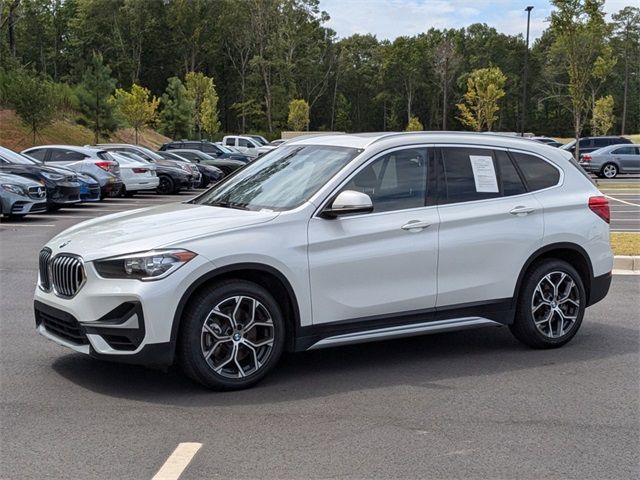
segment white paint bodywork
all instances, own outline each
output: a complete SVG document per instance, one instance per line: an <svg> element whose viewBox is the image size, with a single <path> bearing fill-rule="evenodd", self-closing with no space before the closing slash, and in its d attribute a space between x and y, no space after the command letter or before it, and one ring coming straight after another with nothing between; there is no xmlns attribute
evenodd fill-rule
<svg viewBox="0 0 640 480"><path fill-rule="evenodd" d="M127 300L139 300L143 307L147 334L142 345L169 342L174 316L180 298L197 279L216 269L242 263L262 264L278 271L289 281L297 300L301 326L487 300L511 298L524 263L538 249L554 243L575 243L588 253L596 277L612 270L608 225L588 208L588 198L600 194L596 187L553 147L517 138L484 135L444 133L332 135L292 140L289 144L311 145L322 144L359 148L363 151L300 207L285 212L257 212L178 203L120 213L83 222L59 234L47 244L54 256L62 251L77 254L86 262L87 282L73 299L62 299L36 288L35 299L71 314L85 324L96 320ZM562 172L559 185L542 191L504 198L330 219L318 217L320 209L350 176L381 152L407 145L435 146L443 144L520 150L544 157ZM102 279L97 274L91 262L107 257L169 247L188 249L199 255L165 279L150 281ZM414 232L400 227L414 220L430 225ZM513 215L509 211L522 205L533 209L528 215ZM97 352L109 353L101 343L90 339Z"/></svg>

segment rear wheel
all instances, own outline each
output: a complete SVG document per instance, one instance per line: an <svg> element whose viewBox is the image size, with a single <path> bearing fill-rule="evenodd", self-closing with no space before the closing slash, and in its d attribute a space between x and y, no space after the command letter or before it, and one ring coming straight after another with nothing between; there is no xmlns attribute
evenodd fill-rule
<svg viewBox="0 0 640 480"><path fill-rule="evenodd" d="M157 193L164 195L170 194L174 193L175 186L173 181L170 176L164 175L159 175L159 183L156 189Z"/></svg>
<svg viewBox="0 0 640 480"><path fill-rule="evenodd" d="M510 330L518 340L534 348L552 348L559 347L570 341L577 332L581 324L586 306L586 295L582 279L576 270L569 263L556 259L548 259L540 263L529 272L519 294L516 316L514 323L510 326Z"/></svg>
<svg viewBox="0 0 640 480"><path fill-rule="evenodd" d="M618 168L615 164L611 163L607 163L602 167L601 172L602 176L609 179L614 178L618 175Z"/></svg>
<svg viewBox="0 0 640 480"><path fill-rule="evenodd" d="M209 388L220 390L233 390L247 388L259 382L277 363L283 351L285 333L283 316L277 303L271 294L259 285L243 280L231 280L217 283L206 288L191 299L183 317L177 346L180 362L186 374L195 381Z"/></svg>

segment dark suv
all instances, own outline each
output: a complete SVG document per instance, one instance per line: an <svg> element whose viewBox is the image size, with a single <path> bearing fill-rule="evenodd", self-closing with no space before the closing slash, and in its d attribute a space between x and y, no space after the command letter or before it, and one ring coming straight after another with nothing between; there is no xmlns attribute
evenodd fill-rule
<svg viewBox="0 0 640 480"><path fill-rule="evenodd" d="M601 148L617 144L632 144L631 140L627 138L619 136L600 136L598 137L584 137L579 139L579 154L581 155L586 153L590 153ZM571 142L561 147L561 148L570 152L575 155L575 150L576 142L575 140Z"/></svg>
<svg viewBox="0 0 640 480"><path fill-rule="evenodd" d="M198 150L203 152L214 158L238 160L247 163L251 160L251 158L243 154L231 151L223 146L207 140L180 140L166 143L159 148L160 151L185 150Z"/></svg>

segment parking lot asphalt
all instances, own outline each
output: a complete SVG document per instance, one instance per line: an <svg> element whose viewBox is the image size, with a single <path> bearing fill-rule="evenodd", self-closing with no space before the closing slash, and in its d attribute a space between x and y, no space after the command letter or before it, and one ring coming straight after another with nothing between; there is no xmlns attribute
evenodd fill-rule
<svg viewBox="0 0 640 480"><path fill-rule="evenodd" d="M239 392L211 393L185 380L176 368L167 372L91 360L48 341L35 333L31 301L37 275L37 252L52 235L82 220L121 210L185 199L193 194L179 196L140 195L132 199L116 199L0 225L0 479L150 479L180 442L201 442L202 446L180 479L243 478L536 478L617 479L638 477L640 453L640 276L615 276L608 298L588 310L580 333L567 347L548 351L531 350L517 343L506 328L491 328L285 355L276 371L256 388Z"/></svg>
<svg viewBox="0 0 640 480"><path fill-rule="evenodd" d="M598 179L597 182L600 189L609 199L610 203L611 217L611 230L619 232L640 232L640 179L638 175L620 176L621 177L612 180Z"/></svg>

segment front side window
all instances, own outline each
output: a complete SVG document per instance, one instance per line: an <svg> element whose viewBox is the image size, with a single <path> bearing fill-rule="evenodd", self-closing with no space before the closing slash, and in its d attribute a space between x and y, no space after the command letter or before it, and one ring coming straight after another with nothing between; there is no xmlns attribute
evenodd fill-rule
<svg viewBox="0 0 640 480"><path fill-rule="evenodd" d="M517 164L525 179L527 186L530 191L540 190L554 186L559 183L560 175L559 170L547 162L538 157L518 152L511 152L515 162Z"/></svg>
<svg viewBox="0 0 640 480"><path fill-rule="evenodd" d="M38 149L34 150L30 150L27 154L31 157L41 161L44 161L46 154L46 149Z"/></svg>
<svg viewBox="0 0 640 480"><path fill-rule="evenodd" d="M362 150L353 148L317 145L280 147L277 152L252 162L232 176L217 184L204 194L190 202L195 204L252 210L284 211L298 207L310 198L338 172L357 156Z"/></svg>
<svg viewBox="0 0 640 480"><path fill-rule="evenodd" d="M358 172L347 184L342 190L353 190L365 193L371 198L374 213L422 207L426 205L427 177L427 148L414 148L403 150L395 151L377 159Z"/></svg>

